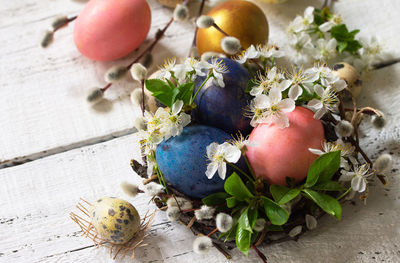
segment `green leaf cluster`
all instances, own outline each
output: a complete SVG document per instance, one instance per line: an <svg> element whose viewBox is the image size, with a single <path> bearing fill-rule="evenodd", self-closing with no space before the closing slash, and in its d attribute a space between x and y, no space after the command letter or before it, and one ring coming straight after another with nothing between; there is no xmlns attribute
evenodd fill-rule
<svg viewBox="0 0 400 263"><path fill-rule="evenodd" d="M194 87L194 83L192 82L181 84L177 86L169 80L164 81L160 79L150 79L145 81L146 89L148 89L156 99L166 106L171 107L178 100L182 100L184 103L184 105L188 105L192 99Z"/></svg>
<svg viewBox="0 0 400 263"><path fill-rule="evenodd" d="M282 226L288 221L290 214L283 206L301 195L311 200L316 204L324 211L340 220L341 216L341 205L335 198L328 194L330 191L343 191L347 189L336 181L332 179L335 174L340 169L341 155L339 151L324 154L317 158L310 167L304 184L302 185L289 187L280 185L270 185L267 195L256 191L254 186L246 185L238 174L234 173L227 179L224 185L225 192L216 193L206 197L202 200L204 204L211 206L217 206L231 212L234 222L232 229L226 233L221 234L219 238L225 238L225 241L230 240L235 240L236 244L240 251L247 255L251 245L255 241L259 234L253 228L258 218L268 218L271 224L268 227L268 231L282 231Z"/></svg>
<svg viewBox="0 0 400 263"><path fill-rule="evenodd" d="M359 30L354 30L349 32L345 24L340 24L333 27L332 26L331 32L331 36L337 40L338 44L338 51L341 53L345 51L347 51L352 54L357 54L357 52L362 46L359 41L355 39L355 35L361 31Z"/></svg>
<svg viewBox="0 0 400 263"><path fill-rule="evenodd" d="M357 29L352 31L348 30L345 24L339 24L332 27L330 31L331 37L336 39L338 44L336 49L341 53L346 51L356 56L358 51L362 46L359 41L355 39L356 34L357 34L361 31ZM322 9L314 9L314 23L319 26L333 18L334 14L329 10L330 9L326 7ZM323 36L322 32L319 32L322 38Z"/></svg>

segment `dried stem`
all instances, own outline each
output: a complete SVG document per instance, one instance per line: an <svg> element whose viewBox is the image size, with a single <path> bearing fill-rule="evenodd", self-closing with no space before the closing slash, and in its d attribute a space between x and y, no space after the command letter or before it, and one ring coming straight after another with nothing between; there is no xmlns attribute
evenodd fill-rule
<svg viewBox="0 0 400 263"><path fill-rule="evenodd" d="M251 246L255 251L260 258L263 262L263 263L267 263L267 259L265 255L253 244Z"/></svg>
<svg viewBox="0 0 400 263"><path fill-rule="evenodd" d="M223 30L215 23L214 22L212 26L221 33L225 35L226 36L231 36L228 34Z"/></svg>
<svg viewBox="0 0 400 263"><path fill-rule="evenodd" d="M379 63L372 65L373 70L375 70L383 68L400 62L400 58L396 58L394 59L393 59Z"/></svg>
<svg viewBox="0 0 400 263"><path fill-rule="evenodd" d="M202 0L200 5L196 19L200 17L203 11L205 3L206 0ZM196 46L196 42L198 27L196 26L193 39L192 42L191 48ZM189 52L189 56L188 57L192 56L191 55L190 50Z"/></svg>

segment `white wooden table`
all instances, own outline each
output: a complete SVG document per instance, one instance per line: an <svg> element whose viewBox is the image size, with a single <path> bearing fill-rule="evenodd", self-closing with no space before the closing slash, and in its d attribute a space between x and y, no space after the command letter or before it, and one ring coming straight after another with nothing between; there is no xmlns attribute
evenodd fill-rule
<svg viewBox="0 0 400 263"><path fill-rule="evenodd" d="M86 91L94 85L103 86L103 73L112 63L93 62L81 56L73 45L72 26L59 31L54 44L44 51L38 47L41 32L57 14L77 14L83 5L81 1L55 0L15 0L3 1L0 10L0 82L0 218L0 262L112 262L106 249L92 247L91 241L81 237L78 227L67 216L81 197L92 201L102 196L118 196L131 200L141 213L154 208L144 196L132 200L122 193L118 185L124 180L140 183L141 179L133 173L128 160L140 157L132 122L140 111L129 103L128 93L137 85L131 82L113 87L106 95L110 101L95 109L88 107L85 101ZM261 248L271 262L400 262L400 189L399 185L400 125L400 63L375 72L366 79L360 103L377 107L388 114L389 124L379 132L364 125L363 146L373 157L382 152L392 152L395 162L390 185L384 189L378 182L372 189L366 206L359 202L345 207L342 222L326 217L322 219L317 229L302 236L298 242L289 242ZM377 35L388 50L399 57L400 0L339 0L332 8L341 15L350 28L361 28L360 36ZM193 235L179 224L168 222L164 213L158 213L145 248L138 249L135 262L228 262L216 249L206 255L200 256L192 252ZM266 12L271 28L270 41L283 46L287 43L284 31L289 21L308 5L321 6L321 1L289 0L286 4L278 5L259 4ZM193 25L189 23L174 24L154 51L157 56L156 64L171 56L183 57L187 54L192 38ZM153 0L149 0L153 13L152 29L149 38L170 19L171 10L162 7ZM234 250L232 262L257 262L258 258L252 251L247 259ZM124 64L136 55L132 54L129 58L119 61ZM127 258L117 262L130 262Z"/></svg>

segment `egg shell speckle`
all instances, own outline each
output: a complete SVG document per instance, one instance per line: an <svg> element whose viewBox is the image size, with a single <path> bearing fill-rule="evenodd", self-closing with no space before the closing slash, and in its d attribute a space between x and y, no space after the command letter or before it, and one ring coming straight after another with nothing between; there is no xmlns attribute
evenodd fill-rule
<svg viewBox="0 0 400 263"><path fill-rule="evenodd" d="M140 230L140 218L138 212L133 206L133 205L126 201L118 198L110 197L104 197L94 202L90 210L91 220L92 224L103 239L114 244L123 244L131 240L136 233Z"/></svg>
<svg viewBox="0 0 400 263"><path fill-rule="evenodd" d="M189 196L196 198L202 198L213 193L218 192L223 190L224 182L216 173L212 179L208 179L205 174L208 162L206 155L206 147L213 142L222 143L232 138L228 134L219 129L213 127L198 125L185 127L181 135L170 139L160 144L156 150L156 157L158 165L166 180L179 191ZM227 178L233 171L228 165L227 170Z"/></svg>
<svg viewBox="0 0 400 263"><path fill-rule="evenodd" d="M247 70L240 64L233 60L226 58L221 58L217 60L222 61L228 69L228 73L223 74L225 87L223 88L217 85L212 82L208 82L199 92L195 100L197 107L195 111L195 118L199 123L219 128L230 134L235 134L239 131L244 135L248 135L252 129L250 125L250 119L244 116L245 109L249 104L251 100L251 96L245 93L248 82L251 78L251 77ZM198 77L195 82L195 93L206 77Z"/></svg>

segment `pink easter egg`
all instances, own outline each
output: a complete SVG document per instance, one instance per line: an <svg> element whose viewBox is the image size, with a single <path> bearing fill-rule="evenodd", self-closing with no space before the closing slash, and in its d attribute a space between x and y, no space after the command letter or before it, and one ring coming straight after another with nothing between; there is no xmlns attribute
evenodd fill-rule
<svg viewBox="0 0 400 263"><path fill-rule="evenodd" d="M74 41L77 48L83 55L91 59L101 61L106 61L115 60L125 56L139 47L146 37L149 31L151 22L151 11L149 6L145 0L90 0L81 12L75 22L74 33Z"/></svg>
<svg viewBox="0 0 400 263"><path fill-rule="evenodd" d="M256 175L264 178L271 184L286 185L286 177L294 178L298 182L306 178L309 167L318 156L310 152L309 148L321 149L323 140L325 139L323 126L320 120L314 119L313 112L303 107L297 106L294 111L287 114L289 120L290 126L282 129L274 124L262 124L253 129L249 137L250 141L255 143L254 147L248 147L247 157Z"/></svg>

